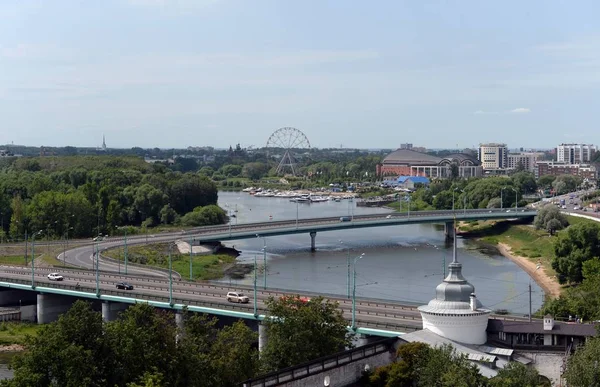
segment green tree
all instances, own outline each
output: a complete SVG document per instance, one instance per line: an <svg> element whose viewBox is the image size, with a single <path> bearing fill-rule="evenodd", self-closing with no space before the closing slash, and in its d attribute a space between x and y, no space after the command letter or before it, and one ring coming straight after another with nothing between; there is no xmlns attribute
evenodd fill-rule
<svg viewBox="0 0 600 387"><path fill-rule="evenodd" d="M578 387L596 386L600 378L600 369L599 365L600 353L600 338L595 337L587 341L583 347L576 350L575 354L569 357L566 370L563 375L568 385Z"/></svg>
<svg viewBox="0 0 600 387"><path fill-rule="evenodd" d="M489 381L489 387L535 387L544 386L544 385L537 370L533 367L529 367L519 362L510 362L497 372L499 373Z"/></svg>
<svg viewBox="0 0 600 387"><path fill-rule="evenodd" d="M211 348L210 353L212 366L216 369L214 386L235 386L244 381L254 376L259 367L259 362L258 351L253 347L258 337L243 321L239 321L222 329L217 334L216 339Z"/></svg>
<svg viewBox="0 0 600 387"><path fill-rule="evenodd" d="M270 371L279 369L298 364L337 352L351 346L351 338L346 328L347 324L337 302L332 302L321 297L314 298L308 302L304 302L298 297L288 297L277 299L271 297L267 302L268 313L270 317L264 321L269 338L261 356L265 370Z"/></svg>
<svg viewBox="0 0 600 387"><path fill-rule="evenodd" d="M546 175L540 177L537 182L538 186L539 187L546 190L550 189L553 187L552 183L553 183L556 177L551 175Z"/></svg>
<svg viewBox="0 0 600 387"><path fill-rule="evenodd" d="M538 229L543 229L548 230L552 235L554 231L562 229L568 225L568 221L565 215L561 213L559 209L555 205L547 204L540 208L536 217L535 216L534 225Z"/></svg>
<svg viewBox="0 0 600 387"><path fill-rule="evenodd" d="M537 184L533 173L521 171L512 175L513 185L521 192L527 194L536 192L537 188Z"/></svg>
<svg viewBox="0 0 600 387"><path fill-rule="evenodd" d="M243 167L242 174L246 177L252 180L258 180L265 176L269 170L269 166L267 164L260 162L253 162L249 163L245 163Z"/></svg>
<svg viewBox="0 0 600 387"><path fill-rule="evenodd" d="M171 191L170 202L171 207L179 214L185 214L200 206L204 206L217 203L217 188L215 184L207 178L203 176L194 175L190 174L186 174L173 184Z"/></svg>
<svg viewBox="0 0 600 387"><path fill-rule="evenodd" d="M12 214L10 220L10 227L9 227L11 238L24 238L24 236L27 224L26 223L26 208L25 204L20 196L16 195L11 202L11 208Z"/></svg>
<svg viewBox="0 0 600 387"><path fill-rule="evenodd" d="M12 380L2 382L6 386L32 387L37 386L106 386L106 374L110 373L103 360L107 357L109 350L103 343L103 326L101 314L93 311L90 304L82 301L76 301L68 312L62 315L56 323L44 326L37 336L27 336L26 341L27 352L15 358L12 366L15 372Z"/></svg>
<svg viewBox="0 0 600 387"><path fill-rule="evenodd" d="M557 272L560 283L573 282L578 283L583 279L582 270L582 264L586 261L600 256L600 227L595 223L586 222L573 225L564 232L560 234L554 245L555 256L552 262L553 269Z"/></svg>
<svg viewBox="0 0 600 387"><path fill-rule="evenodd" d="M465 356L457 353L451 345L445 345L431 349L427 360L421 370L418 386L467 387L478 387L485 384L485 378L480 374L476 366L468 361Z"/></svg>

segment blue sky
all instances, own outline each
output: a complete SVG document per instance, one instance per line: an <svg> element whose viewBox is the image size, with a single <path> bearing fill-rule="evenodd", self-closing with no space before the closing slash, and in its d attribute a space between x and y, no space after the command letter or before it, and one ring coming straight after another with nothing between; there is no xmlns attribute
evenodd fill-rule
<svg viewBox="0 0 600 387"><path fill-rule="evenodd" d="M98 146L104 133L109 147L185 147L189 145L224 147L241 142L242 146L263 147L272 131L289 125L305 132L314 147L396 148L404 141L427 147L470 147L482 142L506 142L511 147L553 147L562 142L600 143L600 22L600 3L593 1L482 1L170 0L116 0L90 1L0 0L0 143L57 146Z"/></svg>

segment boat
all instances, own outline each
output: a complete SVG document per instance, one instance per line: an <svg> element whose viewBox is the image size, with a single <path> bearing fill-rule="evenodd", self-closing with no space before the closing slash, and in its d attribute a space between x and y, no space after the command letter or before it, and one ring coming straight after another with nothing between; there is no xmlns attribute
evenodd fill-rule
<svg viewBox="0 0 600 387"><path fill-rule="evenodd" d="M329 200L327 197L319 196L310 196L310 198L309 198L311 202L316 202L314 203L321 202L325 202Z"/></svg>

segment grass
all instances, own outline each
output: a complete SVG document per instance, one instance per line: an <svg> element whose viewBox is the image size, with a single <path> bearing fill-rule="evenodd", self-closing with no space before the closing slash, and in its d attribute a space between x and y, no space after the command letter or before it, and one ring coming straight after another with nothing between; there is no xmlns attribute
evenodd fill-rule
<svg viewBox="0 0 600 387"><path fill-rule="evenodd" d="M193 275L193 280L206 280L222 278L226 269L230 267L235 261L235 257L227 254L213 254L209 255L197 255L192 257ZM163 268L168 268L168 243L155 244L139 246L132 246L128 248L128 261L130 262ZM172 260L173 270L177 271L184 278L189 278L190 273L189 264L189 254L179 254L176 248L172 252ZM107 250L104 254L111 258L124 261L124 247Z"/></svg>
<svg viewBox="0 0 600 387"><path fill-rule="evenodd" d="M22 255L2 256L0 256L0 265L25 266L25 259L23 255L22 253ZM28 261L29 263L29 258Z"/></svg>
<svg viewBox="0 0 600 387"><path fill-rule="evenodd" d="M0 322L0 345L23 344L26 336L29 335L35 336L42 326L37 324L21 322Z"/></svg>

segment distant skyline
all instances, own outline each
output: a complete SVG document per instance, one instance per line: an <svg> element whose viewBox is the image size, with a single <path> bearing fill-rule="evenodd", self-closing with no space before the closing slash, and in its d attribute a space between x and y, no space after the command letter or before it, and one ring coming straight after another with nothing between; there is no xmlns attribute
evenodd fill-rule
<svg viewBox="0 0 600 387"><path fill-rule="evenodd" d="M596 113L600 94L600 3L592 1L562 2L528 1L483 2L479 1L443 2L316 0L293 1L265 0L111 0L96 2L24 0L0 2L0 143L36 146L100 147L105 133L108 148L185 148L189 146L264 146L271 132L289 125L305 132L314 147L398 148L402 142L430 148L468 148L486 142L504 142L511 148L553 148L562 143L600 143L600 119Z"/></svg>

